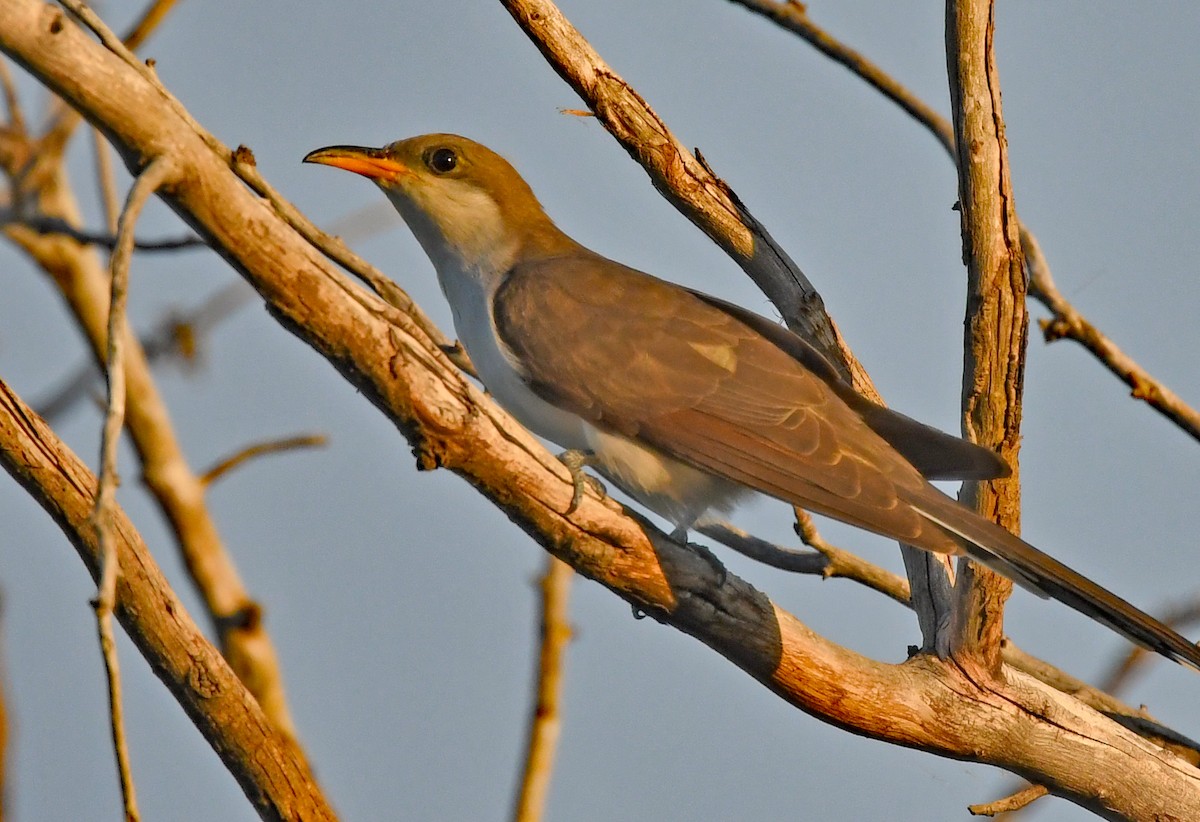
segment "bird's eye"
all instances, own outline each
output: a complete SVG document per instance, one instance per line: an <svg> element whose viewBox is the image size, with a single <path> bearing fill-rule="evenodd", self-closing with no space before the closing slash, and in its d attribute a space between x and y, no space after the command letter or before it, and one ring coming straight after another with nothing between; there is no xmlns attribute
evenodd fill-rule
<svg viewBox="0 0 1200 822"><path fill-rule="evenodd" d="M454 150L447 148L438 148L429 153L426 159L426 163L430 169L436 173L443 174L447 173L455 169L458 164L458 157Z"/></svg>

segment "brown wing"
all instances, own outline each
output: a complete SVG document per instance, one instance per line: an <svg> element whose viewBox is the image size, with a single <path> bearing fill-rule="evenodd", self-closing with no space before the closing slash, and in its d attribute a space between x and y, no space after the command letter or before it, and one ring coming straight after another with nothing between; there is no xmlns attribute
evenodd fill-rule
<svg viewBox="0 0 1200 822"><path fill-rule="evenodd" d="M520 360L533 390L549 402L574 412L603 429L637 439L680 460L784 500L873 531L937 551L956 551L956 543L903 501L931 491L918 471L867 425L824 379L736 316L685 290L585 251L571 256L522 264L513 270L496 296L495 317L499 336Z"/></svg>

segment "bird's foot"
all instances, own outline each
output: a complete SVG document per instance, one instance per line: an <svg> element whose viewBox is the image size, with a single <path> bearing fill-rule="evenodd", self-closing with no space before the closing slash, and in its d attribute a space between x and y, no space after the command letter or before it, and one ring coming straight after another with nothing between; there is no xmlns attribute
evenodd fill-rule
<svg viewBox="0 0 1200 822"><path fill-rule="evenodd" d="M572 498L566 511L566 515L571 515L577 510L582 501L586 488L590 487L596 495L602 499L607 498L607 491L603 483L591 475L585 473L584 468L591 463L595 455L590 451L575 449L571 449L558 454L558 459L567 469L571 477L573 488Z"/></svg>

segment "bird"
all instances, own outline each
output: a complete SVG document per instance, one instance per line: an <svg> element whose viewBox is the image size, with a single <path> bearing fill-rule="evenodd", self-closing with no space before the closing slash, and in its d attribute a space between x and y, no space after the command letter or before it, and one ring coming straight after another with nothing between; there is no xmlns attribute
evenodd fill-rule
<svg viewBox="0 0 1200 822"><path fill-rule="evenodd" d="M687 531L702 516L726 512L756 492L940 555L965 555L1045 598L1054 598L1166 658L1200 670L1200 649L1171 628L943 493L930 480L986 480L1010 474L1008 463L991 450L937 430L860 396L810 343L777 323L744 308L620 264L574 241L551 220L526 181L506 159L479 143L455 134L437 133L403 139L379 148L337 144L311 151L302 161L354 172L374 182L398 211L433 264L459 339L488 393L526 428L561 447L576 484L576 504L584 463L675 527L672 538L685 542Z"/></svg>

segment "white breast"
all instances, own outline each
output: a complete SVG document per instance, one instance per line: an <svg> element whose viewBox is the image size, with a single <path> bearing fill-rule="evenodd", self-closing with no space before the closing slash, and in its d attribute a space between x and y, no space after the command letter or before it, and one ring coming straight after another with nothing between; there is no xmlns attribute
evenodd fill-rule
<svg viewBox="0 0 1200 822"><path fill-rule="evenodd" d="M584 432L584 424L577 416L561 410L538 397L525 383L510 353L504 349L497 336L491 308L491 295L483 284L470 273L448 266L439 268L439 279L452 309L456 333L471 359L482 383L502 407L533 432L566 449L587 449L589 445Z"/></svg>

